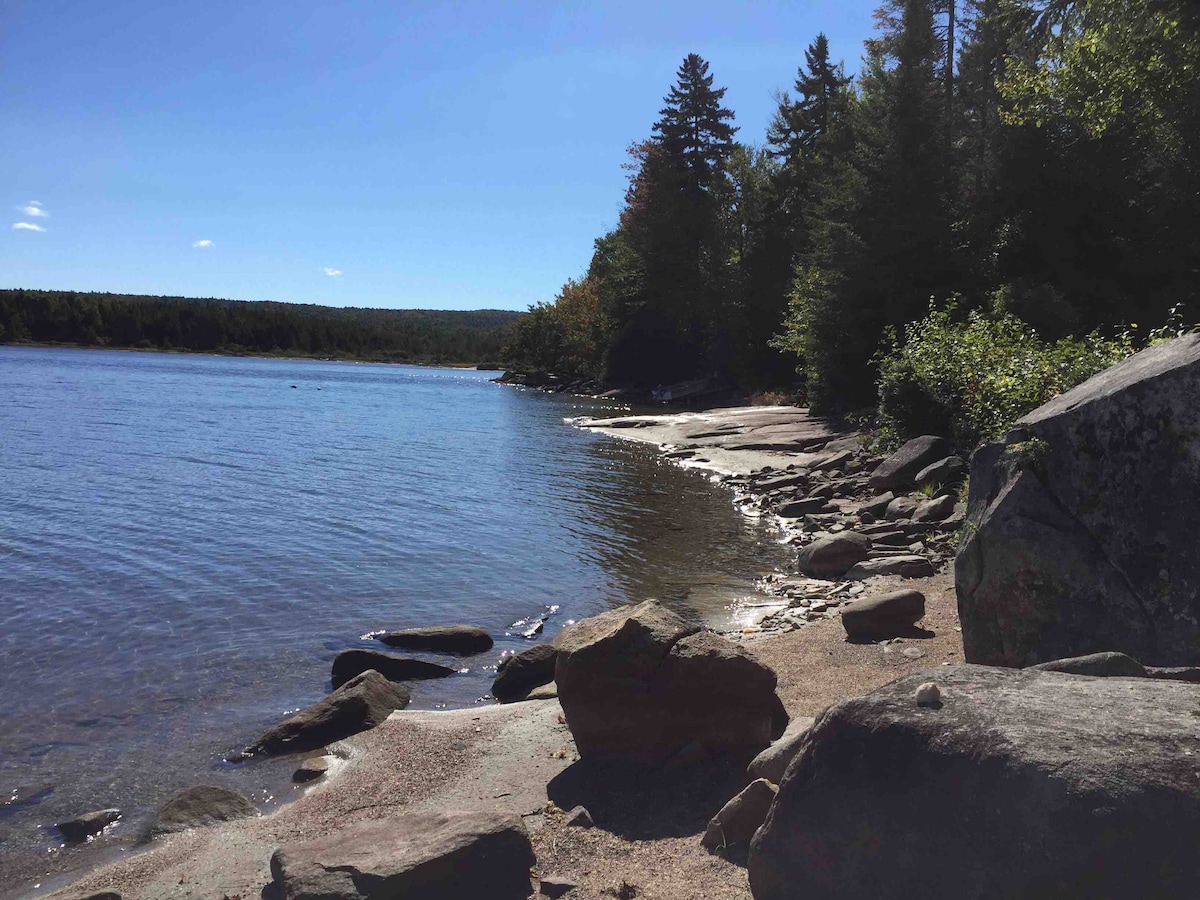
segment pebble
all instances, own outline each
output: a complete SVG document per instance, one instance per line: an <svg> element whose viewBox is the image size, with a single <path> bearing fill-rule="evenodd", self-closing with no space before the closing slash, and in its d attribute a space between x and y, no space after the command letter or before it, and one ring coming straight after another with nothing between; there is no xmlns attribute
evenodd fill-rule
<svg viewBox="0 0 1200 900"><path fill-rule="evenodd" d="M939 706L941 702L941 692L939 686L934 682L925 682L918 687L915 693L915 698L917 705L921 706L934 707Z"/></svg>

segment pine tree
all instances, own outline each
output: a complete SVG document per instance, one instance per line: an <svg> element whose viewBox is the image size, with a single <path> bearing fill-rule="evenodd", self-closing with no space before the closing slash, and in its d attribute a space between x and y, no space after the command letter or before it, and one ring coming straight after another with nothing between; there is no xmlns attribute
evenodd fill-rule
<svg viewBox="0 0 1200 900"><path fill-rule="evenodd" d="M709 74L709 63L693 52L685 58L677 73L677 82L663 100L666 104L653 128L659 143L672 163L687 173L689 184L693 190L711 190L726 172L728 159L733 147L733 137L738 129L730 124L734 117L733 111L720 105L727 88L713 89L714 77Z"/></svg>

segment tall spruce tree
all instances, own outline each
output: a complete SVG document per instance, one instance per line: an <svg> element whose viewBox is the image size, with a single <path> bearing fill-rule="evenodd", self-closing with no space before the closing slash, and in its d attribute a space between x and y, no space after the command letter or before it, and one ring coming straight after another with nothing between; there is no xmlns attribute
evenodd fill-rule
<svg viewBox="0 0 1200 900"><path fill-rule="evenodd" d="M727 89L713 87L714 77L709 74L709 63L692 52L684 60L677 73L677 81L664 100L666 104L653 128L657 140L671 162L687 174L689 187L696 191L713 189L725 174L736 128L730 124L734 118L734 112L720 104Z"/></svg>

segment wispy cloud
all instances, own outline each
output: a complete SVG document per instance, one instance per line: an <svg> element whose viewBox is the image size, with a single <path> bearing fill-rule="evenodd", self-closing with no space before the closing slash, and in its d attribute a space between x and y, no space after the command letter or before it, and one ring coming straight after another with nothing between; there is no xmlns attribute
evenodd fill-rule
<svg viewBox="0 0 1200 900"><path fill-rule="evenodd" d="M213 246L213 241L210 239L200 239L193 242L192 247L195 248L209 248Z"/></svg>
<svg viewBox="0 0 1200 900"><path fill-rule="evenodd" d="M335 268L329 267L323 267L323 270L326 275L330 277L337 277L343 274L341 270Z"/></svg>
<svg viewBox="0 0 1200 900"><path fill-rule="evenodd" d="M17 209L25 215L35 218L48 218L49 214L44 208L42 204L38 201L31 201L26 205L18 206Z"/></svg>
<svg viewBox="0 0 1200 900"><path fill-rule="evenodd" d="M22 230L38 232L44 232L47 230L42 226L37 224L26 222L17 222L12 225L12 230Z"/></svg>

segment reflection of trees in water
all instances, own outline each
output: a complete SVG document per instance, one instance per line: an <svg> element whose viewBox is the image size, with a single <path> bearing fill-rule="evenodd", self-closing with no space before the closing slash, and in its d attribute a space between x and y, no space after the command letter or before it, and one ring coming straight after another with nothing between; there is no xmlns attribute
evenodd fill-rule
<svg viewBox="0 0 1200 900"><path fill-rule="evenodd" d="M623 441L607 440L593 442L587 450L604 478L596 479L583 501L607 533L605 539L594 541L588 551L613 582L612 602L639 601L650 597L691 607L718 608L729 599L750 592L754 578L787 562L789 552L769 529L740 515L732 504L732 495L724 488L709 481L709 474L682 468L665 460L652 446Z"/></svg>

